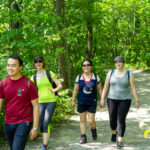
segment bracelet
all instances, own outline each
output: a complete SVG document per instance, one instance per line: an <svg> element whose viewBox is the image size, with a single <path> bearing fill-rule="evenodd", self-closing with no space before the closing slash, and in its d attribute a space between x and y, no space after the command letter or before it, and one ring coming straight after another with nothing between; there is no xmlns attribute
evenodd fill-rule
<svg viewBox="0 0 150 150"><path fill-rule="evenodd" d="M38 131L38 128L33 127L32 129L36 131Z"/></svg>

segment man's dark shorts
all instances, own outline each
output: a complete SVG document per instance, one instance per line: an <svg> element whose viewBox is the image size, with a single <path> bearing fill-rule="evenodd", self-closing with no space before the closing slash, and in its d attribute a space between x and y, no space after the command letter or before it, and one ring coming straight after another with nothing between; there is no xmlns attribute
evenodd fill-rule
<svg viewBox="0 0 150 150"><path fill-rule="evenodd" d="M96 113L96 109L97 105L90 105L82 104L78 104L77 109L78 112L80 113L87 112L92 113Z"/></svg>

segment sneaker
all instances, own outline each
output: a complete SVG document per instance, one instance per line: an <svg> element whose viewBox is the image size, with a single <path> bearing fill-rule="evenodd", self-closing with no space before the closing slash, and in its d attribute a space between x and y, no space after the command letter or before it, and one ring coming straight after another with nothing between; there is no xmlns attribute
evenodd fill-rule
<svg viewBox="0 0 150 150"><path fill-rule="evenodd" d="M124 147L123 143L119 141L118 140L117 147L119 149L120 149Z"/></svg>
<svg viewBox="0 0 150 150"><path fill-rule="evenodd" d="M93 141L94 140L98 139L97 138L97 134L96 129L91 129Z"/></svg>
<svg viewBox="0 0 150 150"><path fill-rule="evenodd" d="M116 138L117 134L112 134L111 140L112 142L116 142Z"/></svg>
<svg viewBox="0 0 150 150"><path fill-rule="evenodd" d="M47 147L46 149L43 145L41 149L42 150L47 150Z"/></svg>
<svg viewBox="0 0 150 150"><path fill-rule="evenodd" d="M80 144L83 144L87 142L87 138L86 135L81 135Z"/></svg>

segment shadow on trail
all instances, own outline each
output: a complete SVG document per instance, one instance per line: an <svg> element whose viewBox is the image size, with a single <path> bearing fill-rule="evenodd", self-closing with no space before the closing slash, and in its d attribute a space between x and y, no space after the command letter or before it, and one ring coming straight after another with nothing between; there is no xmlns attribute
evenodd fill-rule
<svg viewBox="0 0 150 150"><path fill-rule="evenodd" d="M116 143L112 143L110 140L111 135L111 131L109 127L109 122L104 120L97 121L97 125L98 139L94 142L91 136L91 132L89 126L87 128L87 133L88 143L84 144L79 144L80 136L79 121L69 120L65 122L60 123L62 124L61 125L52 130L52 135L51 139L49 143L49 149L52 150L116 150ZM124 140L125 144L124 150L143 150L141 149L148 150L149 148L149 139L144 139L143 132L139 127L139 121L135 121L137 120L129 117L127 120L127 127L125 136ZM37 139L37 140L32 143L34 144L29 144L30 147L26 146L26 150L40 150L41 143L41 139Z"/></svg>

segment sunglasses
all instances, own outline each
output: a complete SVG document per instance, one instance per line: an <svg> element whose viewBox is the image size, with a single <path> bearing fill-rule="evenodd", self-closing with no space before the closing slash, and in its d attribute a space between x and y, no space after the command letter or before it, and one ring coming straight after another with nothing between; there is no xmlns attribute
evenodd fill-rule
<svg viewBox="0 0 150 150"><path fill-rule="evenodd" d="M83 64L82 67L86 67L87 66L88 67L92 65L90 64Z"/></svg>
<svg viewBox="0 0 150 150"><path fill-rule="evenodd" d="M42 60L35 60L34 63L42 63L44 61Z"/></svg>

